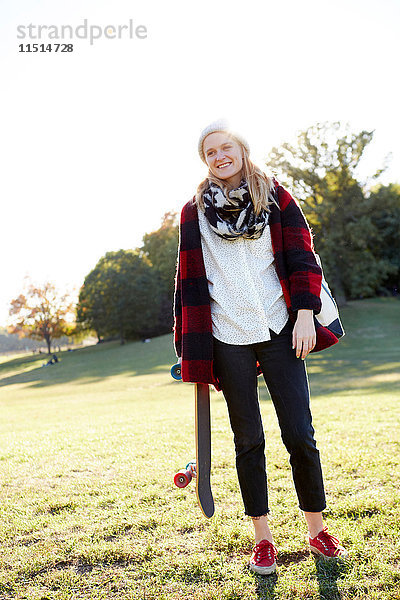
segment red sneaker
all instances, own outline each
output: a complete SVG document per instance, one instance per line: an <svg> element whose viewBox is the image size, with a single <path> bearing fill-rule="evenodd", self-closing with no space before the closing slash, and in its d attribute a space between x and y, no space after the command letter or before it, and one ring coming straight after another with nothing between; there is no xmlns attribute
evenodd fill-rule
<svg viewBox="0 0 400 600"><path fill-rule="evenodd" d="M309 543L311 552L326 559L335 558L347 558L348 553L343 546L341 546L338 539L327 532L327 525L315 538L311 538L308 534L305 540Z"/></svg>
<svg viewBox="0 0 400 600"><path fill-rule="evenodd" d="M277 551L274 545L266 539L264 539L254 546L252 554L250 559L249 566L252 571L261 575L267 575L276 571L276 563L275 558L277 555Z"/></svg>

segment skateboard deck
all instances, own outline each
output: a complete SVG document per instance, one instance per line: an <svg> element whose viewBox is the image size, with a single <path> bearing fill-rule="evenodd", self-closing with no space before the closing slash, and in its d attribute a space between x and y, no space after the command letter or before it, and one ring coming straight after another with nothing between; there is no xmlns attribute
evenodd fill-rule
<svg viewBox="0 0 400 600"><path fill-rule="evenodd" d="M179 487L186 487L194 476L196 479L196 493L199 505L203 513L207 518L211 518L214 513L214 502L212 494L210 481L211 461L211 430L210 407L210 390L208 384L197 383L195 386L195 432L196 454L196 463L190 463L183 469L174 476L174 483ZM180 364L176 364L171 369L171 374L174 379L181 380L181 369Z"/></svg>
<svg viewBox="0 0 400 600"><path fill-rule="evenodd" d="M196 445L196 491L198 502L203 513L207 518L211 518L214 513L214 502L212 494L210 482L211 460L211 433L210 410L210 396L209 385L197 383L195 387Z"/></svg>

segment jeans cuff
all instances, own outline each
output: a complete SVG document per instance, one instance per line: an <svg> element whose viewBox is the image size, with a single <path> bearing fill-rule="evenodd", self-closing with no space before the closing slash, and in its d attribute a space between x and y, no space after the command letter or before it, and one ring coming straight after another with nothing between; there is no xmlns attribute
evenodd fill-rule
<svg viewBox="0 0 400 600"><path fill-rule="evenodd" d="M316 508L311 509L307 509L302 507L299 505L299 507L300 511L305 512L313 512L317 513L322 512L327 508L327 505L324 503L322 506L322 508L314 509Z"/></svg>
<svg viewBox="0 0 400 600"><path fill-rule="evenodd" d="M254 515L250 515L249 513L245 512L245 515L249 516L249 517L254 519L258 519L264 516L268 516L270 514L270 510L268 508L267 511L260 514Z"/></svg>

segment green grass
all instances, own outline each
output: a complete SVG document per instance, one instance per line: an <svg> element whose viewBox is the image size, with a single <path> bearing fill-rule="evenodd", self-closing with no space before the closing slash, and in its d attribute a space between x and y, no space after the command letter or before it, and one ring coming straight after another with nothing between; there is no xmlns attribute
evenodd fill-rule
<svg viewBox="0 0 400 600"><path fill-rule="evenodd" d="M325 521L351 552L349 562L323 565L310 557L304 540L305 526L296 501L286 451L282 445L274 411L264 387L259 391L267 443L267 464L273 517L271 522L279 552L277 577L258 577L245 568L252 545L252 524L244 514L234 464L234 449L223 395L212 392L213 463L212 482L217 512L211 520L205 519L197 507L194 484L180 491L173 484L173 474L194 457L193 385L172 381L168 371L174 360L171 335L155 339L149 344L131 343L121 347L114 342L61 354L61 363L43 369L44 355L20 357L0 363L0 455L1 521L0 599L140 599L144 600L367 599L400 599L399 389L400 375L400 301L393 299L377 299L352 302L341 311L347 335L337 346L308 358L314 424L323 465L328 502Z"/></svg>

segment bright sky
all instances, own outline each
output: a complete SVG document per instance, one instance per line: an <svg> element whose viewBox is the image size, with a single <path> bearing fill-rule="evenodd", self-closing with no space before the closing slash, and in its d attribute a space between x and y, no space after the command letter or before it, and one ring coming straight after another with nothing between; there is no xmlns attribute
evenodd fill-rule
<svg viewBox="0 0 400 600"><path fill-rule="evenodd" d="M353 131L376 130L360 175L367 177L381 166L387 153L392 152L390 167L381 182L399 181L400 155L398 58L400 4L395 0L278 0L218 0L185 1L69 0L62 3L54 0L2 0L0 7L2 76L1 108L1 254L0 325L6 324L10 300L21 292L27 274L37 283L52 281L62 290L81 287L85 276L107 251L140 246L143 234L157 229L166 210L179 210L192 196L207 170L197 154L197 142L201 129L217 118L225 117L249 140L252 159L263 168L269 149L286 141L294 141L297 132L321 121L348 121ZM17 25L81 26L87 18L87 28L126 25L147 27L146 39L127 38L127 28L123 39L73 40L74 52L18 52L19 43L61 43L54 39L17 39Z"/></svg>

